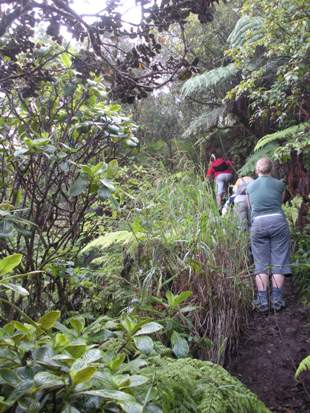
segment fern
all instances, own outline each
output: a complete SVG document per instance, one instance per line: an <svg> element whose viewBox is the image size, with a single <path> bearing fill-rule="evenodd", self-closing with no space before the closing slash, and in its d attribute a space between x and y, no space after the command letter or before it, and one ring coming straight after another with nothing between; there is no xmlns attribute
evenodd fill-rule
<svg viewBox="0 0 310 413"><path fill-rule="evenodd" d="M228 38L229 43L231 48L242 47L246 41L249 43L253 43L261 38L264 35L260 32L261 26L262 28L263 19L259 17L242 16L237 22L234 29Z"/></svg>
<svg viewBox="0 0 310 413"><path fill-rule="evenodd" d="M300 374L306 371L310 371L310 355L301 361L296 371L295 376L295 377L297 380L300 375Z"/></svg>
<svg viewBox="0 0 310 413"><path fill-rule="evenodd" d="M291 139L296 137L296 135L299 135L308 139L310 134L306 129L310 127L310 123L309 121L304 123L290 127L286 129L276 132L272 134L269 134L261 138L257 143L254 149L254 151L256 151L264 147L268 144L272 142L280 141L288 141ZM305 136L302 135L305 134Z"/></svg>
<svg viewBox="0 0 310 413"><path fill-rule="evenodd" d="M153 387L153 394L156 398L155 403L161 407L164 413L192 413L271 413L258 398L236 379L229 374L225 369L213 363L194 359L183 359L175 360L167 358L155 359L155 365L143 369L143 375L148 376L152 379Z"/></svg>
<svg viewBox="0 0 310 413"><path fill-rule="evenodd" d="M209 112L204 113L199 116L193 120L189 126L183 134L183 138L187 138L191 136L200 134L205 133L217 126L220 121L224 118L225 108L223 107L218 107Z"/></svg>
<svg viewBox="0 0 310 413"><path fill-rule="evenodd" d="M137 245L138 240L142 240L145 236L141 233L135 233L123 230L124 231L120 231L110 232L106 234L95 239L86 245L79 253L79 258L83 261L90 261L94 264L99 265L101 260L97 258L101 257L107 249L108 248L114 245L119 245L121 246L128 245L132 247L129 249L134 251Z"/></svg>
<svg viewBox="0 0 310 413"><path fill-rule="evenodd" d="M241 176L251 175L255 170L256 163L260 158L265 157L271 157L277 147L276 143L269 143L269 144L253 153L247 158L246 162L243 166L238 172Z"/></svg>
<svg viewBox="0 0 310 413"><path fill-rule="evenodd" d="M212 91L218 95L225 95L228 89L238 83L238 75L239 71L234 64L230 64L226 66L213 69L214 70L207 71L188 80L184 84L181 90L183 97L188 97L192 95L202 93L206 93Z"/></svg>

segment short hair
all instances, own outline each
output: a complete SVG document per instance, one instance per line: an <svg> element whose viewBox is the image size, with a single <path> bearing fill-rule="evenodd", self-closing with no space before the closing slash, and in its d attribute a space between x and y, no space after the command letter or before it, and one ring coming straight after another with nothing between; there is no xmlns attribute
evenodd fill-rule
<svg viewBox="0 0 310 413"><path fill-rule="evenodd" d="M258 160L256 164L256 173L259 174L259 173L264 174L270 174L272 170L273 166L273 165L272 161L268 158L262 158Z"/></svg>
<svg viewBox="0 0 310 413"><path fill-rule="evenodd" d="M247 186L252 180L253 182L253 178L249 176L244 176L246 177L242 177L238 178L236 182L233 187L233 192L236 194L243 192L244 188L245 190Z"/></svg>

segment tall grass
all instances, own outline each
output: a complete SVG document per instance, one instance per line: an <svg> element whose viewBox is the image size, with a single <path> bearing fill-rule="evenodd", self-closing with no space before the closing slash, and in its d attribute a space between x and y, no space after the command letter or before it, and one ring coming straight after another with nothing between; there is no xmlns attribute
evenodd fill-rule
<svg viewBox="0 0 310 413"><path fill-rule="evenodd" d="M139 240L135 255L134 276L138 293L144 298L151 294L161 295L168 288L177 293L184 290L193 291L192 303L199 307L191 314L192 335L201 337L200 344L197 348L198 356L222 363L237 343L240 332L246 321L249 304L252 294L247 256L248 242L246 234L239 229L233 215L220 216L210 187L206 186L200 179L190 172L180 172L157 181L152 189L144 193L139 197L136 210L129 218L131 229Z"/></svg>

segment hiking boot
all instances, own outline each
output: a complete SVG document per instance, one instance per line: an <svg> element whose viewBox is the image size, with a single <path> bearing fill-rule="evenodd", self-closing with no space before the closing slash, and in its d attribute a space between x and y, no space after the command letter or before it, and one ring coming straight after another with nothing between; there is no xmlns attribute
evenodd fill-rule
<svg viewBox="0 0 310 413"><path fill-rule="evenodd" d="M282 289L278 288L272 288L271 302L271 306L272 310L276 311L280 311L282 309L286 307L286 303L282 295Z"/></svg>
<svg viewBox="0 0 310 413"><path fill-rule="evenodd" d="M259 291L256 298L253 302L254 308L258 311L262 313L264 313L268 312L269 308L267 295L267 291Z"/></svg>

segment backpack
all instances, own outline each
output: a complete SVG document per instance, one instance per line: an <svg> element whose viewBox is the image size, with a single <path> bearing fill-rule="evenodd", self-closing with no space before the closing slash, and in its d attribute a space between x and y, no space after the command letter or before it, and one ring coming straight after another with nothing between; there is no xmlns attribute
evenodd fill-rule
<svg viewBox="0 0 310 413"><path fill-rule="evenodd" d="M230 166L224 161L219 165L212 168L217 172L226 171L224 170L230 169Z"/></svg>

